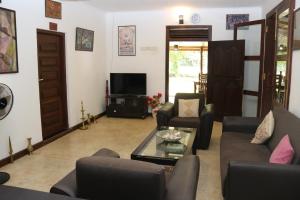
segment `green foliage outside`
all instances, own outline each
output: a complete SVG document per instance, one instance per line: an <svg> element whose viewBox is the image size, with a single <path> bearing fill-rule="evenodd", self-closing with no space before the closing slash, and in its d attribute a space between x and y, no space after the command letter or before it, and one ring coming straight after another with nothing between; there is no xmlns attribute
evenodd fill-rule
<svg viewBox="0 0 300 200"><path fill-rule="evenodd" d="M169 59L170 61L169 66L170 64L169 72L170 76L179 76L179 67L181 66L190 67L199 66L200 68L200 52L194 51L170 51L169 54Z"/></svg>

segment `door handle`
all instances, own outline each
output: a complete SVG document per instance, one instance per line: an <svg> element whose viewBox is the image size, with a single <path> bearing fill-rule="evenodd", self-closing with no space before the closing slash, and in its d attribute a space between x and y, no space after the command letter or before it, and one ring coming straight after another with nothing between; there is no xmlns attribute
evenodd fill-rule
<svg viewBox="0 0 300 200"><path fill-rule="evenodd" d="M262 76L262 80L265 81L267 77L265 76L267 76L266 73L263 73Z"/></svg>
<svg viewBox="0 0 300 200"><path fill-rule="evenodd" d="M44 79L39 79L39 83L40 82L44 81Z"/></svg>

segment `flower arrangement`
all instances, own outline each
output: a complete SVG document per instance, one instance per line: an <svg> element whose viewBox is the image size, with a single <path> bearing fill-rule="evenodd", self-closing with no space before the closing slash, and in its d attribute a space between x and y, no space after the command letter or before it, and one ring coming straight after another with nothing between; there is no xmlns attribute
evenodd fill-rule
<svg viewBox="0 0 300 200"><path fill-rule="evenodd" d="M160 93L156 94L158 95L153 95L153 97L149 97L148 95L147 100L147 104L153 109L159 106L160 104L160 99L162 96L162 94Z"/></svg>

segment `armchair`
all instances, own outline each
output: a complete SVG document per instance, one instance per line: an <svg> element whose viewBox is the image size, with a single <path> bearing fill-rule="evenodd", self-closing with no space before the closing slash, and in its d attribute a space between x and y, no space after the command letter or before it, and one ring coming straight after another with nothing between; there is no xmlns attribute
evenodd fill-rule
<svg viewBox="0 0 300 200"><path fill-rule="evenodd" d="M157 113L157 124L158 128L165 126L181 127L192 128L196 128L197 132L195 140L194 145L197 149L208 149L210 142L212 132L214 117L214 108L213 104L209 104L205 105L205 95L202 93L176 93L175 100L174 104L170 103L166 103ZM178 116L179 110L179 99L199 99L199 117L190 117L182 118Z"/></svg>
<svg viewBox="0 0 300 200"><path fill-rule="evenodd" d="M199 173L200 165L199 157L195 156L185 156L179 160L173 170L166 170L164 166L146 162L118 158L117 154L103 155L99 154L78 160L76 164L76 169L69 174L52 187L49 192L68 196L93 200L114 200L125 199L136 200L140 199L147 200L195 200L196 196Z"/></svg>

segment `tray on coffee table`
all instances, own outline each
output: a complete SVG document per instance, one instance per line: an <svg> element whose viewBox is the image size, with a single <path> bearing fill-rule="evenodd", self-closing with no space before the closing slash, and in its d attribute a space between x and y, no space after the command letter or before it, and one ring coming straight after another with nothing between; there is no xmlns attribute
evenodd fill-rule
<svg viewBox="0 0 300 200"><path fill-rule="evenodd" d="M156 129L152 131L140 145L135 149L131 155L131 159L145 161L165 165L175 165L178 159L179 159L185 155L194 154L192 153L196 151L193 149L193 145L196 135L196 129L191 128L165 127L160 130ZM180 139L172 141L171 139L177 137L170 137L170 139L168 134L173 135L171 134L176 134L176 136L180 135Z"/></svg>

